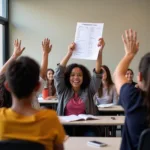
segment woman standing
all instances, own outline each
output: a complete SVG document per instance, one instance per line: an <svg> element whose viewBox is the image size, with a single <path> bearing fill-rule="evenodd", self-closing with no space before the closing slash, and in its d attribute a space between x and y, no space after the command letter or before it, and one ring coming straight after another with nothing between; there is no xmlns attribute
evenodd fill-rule
<svg viewBox="0 0 150 150"><path fill-rule="evenodd" d="M98 112L97 108L94 103L93 98L93 97L99 86L99 84L98 84L101 80L100 72L102 61L102 51L104 47L105 44L103 38L100 38L98 43L99 51L98 56L96 62L96 68L94 69L92 79L90 73L87 68L82 65L78 64L70 64L70 65L66 67L67 63L72 55L72 54L75 49L75 43L72 43L68 48L68 53L60 63L60 64L56 70L54 77L57 94L59 101L58 105L57 110L58 115L69 115L73 114L77 115L81 113L87 114L91 114L96 115Z"/></svg>

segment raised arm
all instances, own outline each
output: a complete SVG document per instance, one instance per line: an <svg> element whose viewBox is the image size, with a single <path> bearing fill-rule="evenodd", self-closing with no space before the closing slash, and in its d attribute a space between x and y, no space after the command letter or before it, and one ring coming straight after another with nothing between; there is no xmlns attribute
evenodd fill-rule
<svg viewBox="0 0 150 150"><path fill-rule="evenodd" d="M101 81L101 77L100 73L102 62L102 52L105 45L104 39L102 38L100 38L98 42L98 45L97 45L99 48L99 52L97 57L96 64L95 72L93 72L93 74L90 84L89 88L91 93L94 95L97 91L99 87Z"/></svg>
<svg viewBox="0 0 150 150"><path fill-rule="evenodd" d="M126 36L122 35L122 39L124 46L125 51L125 55L119 63L114 73L114 80L116 87L118 95L119 93L120 95L120 90L123 84L128 83L128 82L125 76L127 70L132 60L136 54L139 48L139 42L137 42L137 33L131 29L125 31L125 35Z"/></svg>
<svg viewBox="0 0 150 150"><path fill-rule="evenodd" d="M25 48L26 47L21 48L21 40L19 41L18 39L14 41L14 50L12 55L8 60L3 66L0 71L0 75L4 74L5 73L7 68L12 61L16 59L21 55Z"/></svg>
<svg viewBox="0 0 150 150"><path fill-rule="evenodd" d="M54 81L58 97L59 97L60 93L62 93L66 87L65 80L64 81L64 76L66 68L67 63L72 55L72 54L75 49L75 43L73 43L68 46L68 51L66 55L62 60L58 66L55 71L54 77Z"/></svg>
<svg viewBox="0 0 150 150"><path fill-rule="evenodd" d="M72 54L75 49L75 43L74 42L72 43L68 46L68 52L67 53L60 63L61 66L65 67L67 64L67 63L72 55Z"/></svg>
<svg viewBox="0 0 150 150"><path fill-rule="evenodd" d="M41 79L42 77L45 81L46 78L46 74L48 65L48 56L52 48L52 46L49 39L47 38L45 38L42 42L42 49L43 51L42 56L42 60L40 73Z"/></svg>
<svg viewBox="0 0 150 150"><path fill-rule="evenodd" d="M96 68L95 69L96 73L100 73L102 62L102 52L105 45L104 39L102 38L100 38L98 43L99 51L98 56L96 62Z"/></svg>

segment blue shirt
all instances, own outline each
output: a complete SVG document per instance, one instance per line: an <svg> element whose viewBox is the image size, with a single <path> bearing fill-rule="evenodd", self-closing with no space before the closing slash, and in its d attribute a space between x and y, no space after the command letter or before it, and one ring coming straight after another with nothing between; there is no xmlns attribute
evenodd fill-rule
<svg viewBox="0 0 150 150"><path fill-rule="evenodd" d="M125 83L121 88L120 95L120 102L119 102L125 110L125 117L126 115L122 136L121 150L137 150L139 139L141 133L144 129L148 128L147 117L146 107L143 104L144 99L142 95L142 91L138 88L135 88L135 85L129 83Z"/></svg>

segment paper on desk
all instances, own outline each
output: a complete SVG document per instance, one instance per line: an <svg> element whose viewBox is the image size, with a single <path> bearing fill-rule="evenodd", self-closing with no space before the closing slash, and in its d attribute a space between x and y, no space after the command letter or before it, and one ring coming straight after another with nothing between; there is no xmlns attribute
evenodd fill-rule
<svg viewBox="0 0 150 150"><path fill-rule="evenodd" d="M101 104L96 107L104 108L111 107L115 105L112 103L108 104Z"/></svg>
<svg viewBox="0 0 150 150"><path fill-rule="evenodd" d="M76 48L74 52L73 53L72 58L84 59L95 60L97 59L98 51L99 47L98 49L97 43L98 45L98 39L103 36L102 35L104 23L79 23L81 22L77 23L75 37Z"/></svg>

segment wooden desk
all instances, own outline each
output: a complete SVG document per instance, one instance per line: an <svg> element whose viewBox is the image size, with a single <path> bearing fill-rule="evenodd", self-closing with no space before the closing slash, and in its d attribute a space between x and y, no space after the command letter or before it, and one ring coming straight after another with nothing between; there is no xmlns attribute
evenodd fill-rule
<svg viewBox="0 0 150 150"><path fill-rule="evenodd" d="M125 117L126 116L96 116L100 119L98 120L91 120L81 121L81 120L79 121L67 122L60 120L63 125L78 125L83 126L81 125L100 126L111 126L124 125ZM114 121L112 118L112 117L116 119Z"/></svg>
<svg viewBox="0 0 150 150"><path fill-rule="evenodd" d="M60 121L63 125L63 126L67 128L67 126L71 126L72 128L72 135L75 136L76 134L76 128L78 128L80 126L103 126L105 131L105 136L108 136L106 137L110 136L109 134L110 128L111 126L111 136L115 137L116 135L116 126L121 125L119 126L123 126L124 125L125 117L126 116L98 116L99 120L91 120L81 121L81 120L79 121L67 122L60 120ZM113 119L112 118L112 117L116 119L115 120Z"/></svg>
<svg viewBox="0 0 150 150"><path fill-rule="evenodd" d="M119 105L115 105L115 106L104 108L99 108L101 107L98 108L99 112L99 115L117 115L124 114L124 108L123 107Z"/></svg>
<svg viewBox="0 0 150 150"><path fill-rule="evenodd" d="M45 106L51 106L49 107L55 110L57 109L58 99L44 100L41 96L40 98L39 96L38 101L40 104L40 105Z"/></svg>
<svg viewBox="0 0 150 150"><path fill-rule="evenodd" d="M115 111L119 112L117 111L124 112L124 108L123 107L119 105L115 105L115 106L104 108L99 107L98 110L104 112L111 112L109 111L117 112Z"/></svg>
<svg viewBox="0 0 150 150"><path fill-rule="evenodd" d="M119 150L120 148L121 139L120 137L118 138L119 137L111 138L107 138L103 137L105 138L97 137L69 137L65 143L64 144L65 150L95 150L97 149L104 150L102 149L107 150ZM99 147L91 146L87 144L88 141L92 141L94 140L106 143L107 144L109 145L105 147Z"/></svg>
<svg viewBox="0 0 150 150"><path fill-rule="evenodd" d="M42 103L47 104L57 104L58 103L58 99L45 100L41 97L39 98L38 99L39 103L44 104Z"/></svg>

